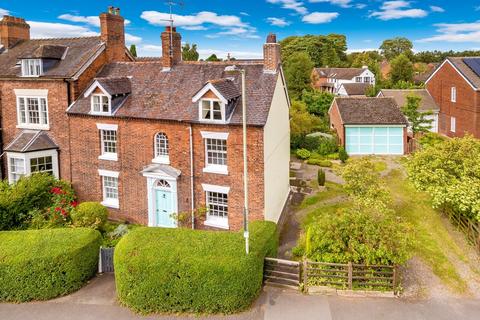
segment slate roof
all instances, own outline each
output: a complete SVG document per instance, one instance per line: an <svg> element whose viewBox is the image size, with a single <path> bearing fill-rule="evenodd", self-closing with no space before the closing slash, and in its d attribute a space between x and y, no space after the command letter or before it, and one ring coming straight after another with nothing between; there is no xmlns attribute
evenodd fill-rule
<svg viewBox="0 0 480 320"><path fill-rule="evenodd" d="M216 80L209 80L208 82L212 84L226 100L231 100L231 99L239 97L241 95L240 90L231 79L218 79Z"/></svg>
<svg viewBox="0 0 480 320"><path fill-rule="evenodd" d="M360 68L317 68L315 69L319 76L323 77L341 79L346 80L350 80L357 76L358 76L363 73L366 69Z"/></svg>
<svg viewBox="0 0 480 320"><path fill-rule="evenodd" d="M397 104L393 98L361 98L344 97L340 98L334 98L343 123L347 125L408 125L407 121Z"/></svg>
<svg viewBox="0 0 480 320"><path fill-rule="evenodd" d="M382 89L380 92L381 96L386 97L390 97L394 98L397 104L401 108L406 104L408 95L416 95L422 98L419 110L424 112L427 111L432 111L437 112L440 110L439 106L435 103L434 99L426 89L397 90L391 89Z"/></svg>
<svg viewBox="0 0 480 320"><path fill-rule="evenodd" d="M370 84L364 83L344 83L342 85L349 96L365 96L367 88L371 85Z"/></svg>
<svg viewBox="0 0 480 320"><path fill-rule="evenodd" d="M209 80L216 79L233 78L232 82L240 92L240 74L225 72L225 66L234 64L246 71L247 109L247 124L252 125L263 126L266 122L272 101L277 79L279 74L263 73L263 63L241 63L237 61L221 63L192 63L184 62L177 65L169 72L162 71L163 67L159 61L136 62L119 62L106 65L98 76L105 78L130 76L132 92L126 96L125 100L114 114L115 117L167 120L191 122L198 122L198 106L192 102L192 98ZM90 111L90 99L82 96L68 109L68 114L82 114L87 115ZM229 124L242 124L241 108L237 107L241 104L242 98L240 96L236 101Z"/></svg>
<svg viewBox="0 0 480 320"><path fill-rule="evenodd" d="M129 78L127 77L115 77L107 78L103 77L105 78L95 78L96 81L112 96L117 95L131 93L132 91L131 83Z"/></svg>
<svg viewBox="0 0 480 320"><path fill-rule="evenodd" d="M467 78L470 83L477 89L479 89L480 87L480 76L478 75L463 61L464 57L448 57L447 59L459 70L461 74Z"/></svg>
<svg viewBox="0 0 480 320"><path fill-rule="evenodd" d="M67 52L64 59L57 62L51 67L47 69L41 77L50 78L71 78L87 63L89 59L95 55L104 45L99 37L82 37L80 38L66 38L44 39L34 39L22 42L10 49L0 54L0 77L16 77L21 76L21 69L20 64L17 64L20 58L31 57L38 55L46 55L58 57L61 46L68 47Z"/></svg>
<svg viewBox="0 0 480 320"><path fill-rule="evenodd" d="M11 152L18 152L23 153L43 150L58 149L58 145L51 139L45 131L35 131L25 130L19 133L10 144L8 144L4 151Z"/></svg>
<svg viewBox="0 0 480 320"><path fill-rule="evenodd" d="M36 50L29 54L25 53L26 54L19 57L22 58L34 58L55 59L60 60L68 49L68 47L62 45L58 45L42 44Z"/></svg>

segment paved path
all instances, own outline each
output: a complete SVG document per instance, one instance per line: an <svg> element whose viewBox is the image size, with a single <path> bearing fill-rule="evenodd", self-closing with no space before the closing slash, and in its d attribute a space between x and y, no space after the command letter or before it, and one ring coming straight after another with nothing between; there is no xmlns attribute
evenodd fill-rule
<svg viewBox="0 0 480 320"><path fill-rule="evenodd" d="M407 319L446 320L480 320L480 300L457 299L418 301L409 301L392 298L352 298L333 296L305 295L292 291L266 287L261 295L250 311L231 316L200 317L170 316L157 316L141 317L118 305L115 299L115 289L112 275L101 275L93 280L90 284L74 294L51 301L19 304L0 304L0 320L49 320L53 319L72 320L123 320L146 319L192 319L271 320L296 320L307 319L330 320L378 320L382 319L403 320Z"/></svg>

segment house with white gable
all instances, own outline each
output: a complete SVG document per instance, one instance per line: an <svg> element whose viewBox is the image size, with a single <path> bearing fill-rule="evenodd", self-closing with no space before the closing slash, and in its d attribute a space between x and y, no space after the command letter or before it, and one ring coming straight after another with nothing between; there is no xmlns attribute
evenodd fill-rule
<svg viewBox="0 0 480 320"><path fill-rule="evenodd" d="M312 85L315 89L332 93L338 95L340 94L340 90L344 84L360 84L375 85L375 76L373 72L369 70L367 66L360 68L314 68L311 75Z"/></svg>

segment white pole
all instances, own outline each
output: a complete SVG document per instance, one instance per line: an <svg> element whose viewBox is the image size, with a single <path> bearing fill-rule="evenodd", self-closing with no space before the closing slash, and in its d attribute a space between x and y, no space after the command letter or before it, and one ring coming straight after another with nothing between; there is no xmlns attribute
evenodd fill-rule
<svg viewBox="0 0 480 320"><path fill-rule="evenodd" d="M248 256L249 252L249 240L248 217L249 212L248 203L248 176L247 153L247 134L246 111L246 74L245 70L241 70L242 82L242 111L243 133L243 154L244 176L243 178L244 182L244 232L246 253Z"/></svg>

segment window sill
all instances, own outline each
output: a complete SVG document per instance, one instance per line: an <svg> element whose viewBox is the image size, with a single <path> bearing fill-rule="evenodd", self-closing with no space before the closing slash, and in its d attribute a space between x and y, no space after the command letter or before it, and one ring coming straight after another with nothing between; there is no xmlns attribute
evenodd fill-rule
<svg viewBox="0 0 480 320"><path fill-rule="evenodd" d="M228 218L207 218L207 219L204 223L204 225L212 227L224 229L228 230L229 228L228 222Z"/></svg>
<svg viewBox="0 0 480 320"><path fill-rule="evenodd" d="M219 166L221 165L213 166L211 165L204 168L203 167L203 172L206 173L212 173L217 174L228 175L228 167L226 166Z"/></svg>
<svg viewBox="0 0 480 320"><path fill-rule="evenodd" d="M111 116L113 115L109 112L98 112L90 111L89 114L95 116Z"/></svg>
<svg viewBox="0 0 480 320"><path fill-rule="evenodd" d="M98 159L102 160L111 161L118 161L118 156L117 154L105 153L107 154L103 154L98 157Z"/></svg>
<svg viewBox="0 0 480 320"><path fill-rule="evenodd" d="M157 157L153 159L152 158L152 163L160 164L164 164L169 165L170 163L169 157L167 156L165 157Z"/></svg>
<svg viewBox="0 0 480 320"><path fill-rule="evenodd" d="M24 124L20 124L16 126L16 128L21 129L25 129L42 130L50 130L50 129L49 125L36 125Z"/></svg>
<svg viewBox="0 0 480 320"><path fill-rule="evenodd" d="M102 205L106 207L115 209L119 209L119 205L118 200L105 200L101 202Z"/></svg>

